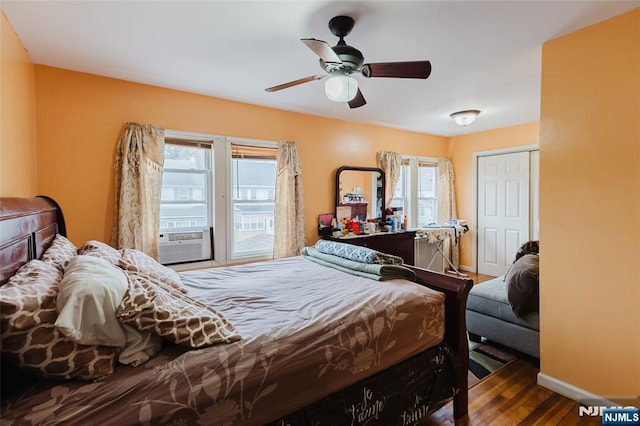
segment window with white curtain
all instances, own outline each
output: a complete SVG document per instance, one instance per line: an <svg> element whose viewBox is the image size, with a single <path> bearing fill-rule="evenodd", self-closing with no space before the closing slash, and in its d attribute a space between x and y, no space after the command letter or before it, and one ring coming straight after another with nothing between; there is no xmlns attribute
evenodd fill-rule
<svg viewBox="0 0 640 426"><path fill-rule="evenodd" d="M438 168L436 159L420 157L404 157L399 180L396 185L390 208L403 208L403 214L407 215L408 227L422 227L434 223L438 223Z"/></svg>

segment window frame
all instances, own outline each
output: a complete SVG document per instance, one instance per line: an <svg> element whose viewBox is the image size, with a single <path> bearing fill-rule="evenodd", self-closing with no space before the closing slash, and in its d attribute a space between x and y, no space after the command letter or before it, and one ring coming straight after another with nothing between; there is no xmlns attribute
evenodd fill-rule
<svg viewBox="0 0 640 426"><path fill-rule="evenodd" d="M234 154L233 149L234 145L251 148L252 147L260 149L274 150L273 156L276 163L276 174L277 172L277 142L255 140L251 139L227 138L229 145L228 147L230 151L228 166L228 183L227 187L229 192L227 199L229 200L228 219L228 225L227 230L230 234L227 242L228 258L233 261L261 260L273 258L273 246L269 252L240 255L235 252L234 243L235 221L234 207L236 204L246 204L264 201L253 198L247 198L236 201L234 198L233 175L232 177L233 169L232 163L234 160ZM274 207L274 217L275 215L275 182L274 185L274 195L273 199ZM252 191L249 195L253 195Z"/></svg>
<svg viewBox="0 0 640 426"><path fill-rule="evenodd" d="M170 140L197 142L211 145L211 155L209 188L210 192L210 218L213 237L213 249L214 259L206 262L197 262L179 265L173 265L179 270L184 270L196 267L214 266L242 262L272 259L272 251L268 254L252 256L233 256L233 229L234 223L232 195L232 144L277 149L277 142L273 141L223 136L173 130L166 129L165 134L165 140Z"/></svg>
<svg viewBox="0 0 640 426"><path fill-rule="evenodd" d="M168 145L190 147L209 150L205 159L206 164L206 168L198 170L192 169L187 169L165 168L163 165L163 176L165 172L186 174L205 175L206 191L210 192L213 187L213 147L208 143L204 143L200 141L184 139L177 139L165 136L165 146ZM159 232L175 232L208 229L213 226L213 218L212 214L213 210L212 201L212 197L205 198L206 210L206 224L202 226L172 227L160 227ZM175 205L184 204L194 204L188 200L183 200L177 199L170 203ZM160 200L161 206L163 203L161 194Z"/></svg>
<svg viewBox="0 0 640 426"><path fill-rule="evenodd" d="M436 211L435 212L435 222L439 224L439 219L437 216L438 205L439 201L438 196L438 162L437 158L430 157L408 156L403 155L402 160L402 169L403 198L393 197L391 201L401 199L403 200L403 212L407 217L408 223L408 227L413 228L420 226L418 222L419 201L422 199L431 199L435 200ZM435 176L436 180L435 197L419 197L419 168L425 166L434 167L436 171Z"/></svg>

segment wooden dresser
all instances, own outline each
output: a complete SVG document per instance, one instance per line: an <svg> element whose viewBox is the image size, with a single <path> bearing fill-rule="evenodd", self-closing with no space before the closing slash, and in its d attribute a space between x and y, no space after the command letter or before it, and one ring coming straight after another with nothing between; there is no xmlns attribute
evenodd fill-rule
<svg viewBox="0 0 640 426"><path fill-rule="evenodd" d="M328 240L341 242L370 248L382 252L398 256L403 259L405 264L414 265L415 259L414 247L415 231L403 231L394 233L379 233L371 235L364 235L340 237L329 236L324 238Z"/></svg>

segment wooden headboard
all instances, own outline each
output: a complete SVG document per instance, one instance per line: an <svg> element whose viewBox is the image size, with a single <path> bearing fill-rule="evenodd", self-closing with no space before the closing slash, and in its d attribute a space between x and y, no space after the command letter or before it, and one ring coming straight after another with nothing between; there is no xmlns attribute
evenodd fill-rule
<svg viewBox="0 0 640 426"><path fill-rule="evenodd" d="M14 198L10 197L0 198L0 285L4 284L19 268L30 260L41 256L44 251L51 243L57 232L66 236L66 229L62 212L58 205L53 199L43 196L25 198Z"/></svg>

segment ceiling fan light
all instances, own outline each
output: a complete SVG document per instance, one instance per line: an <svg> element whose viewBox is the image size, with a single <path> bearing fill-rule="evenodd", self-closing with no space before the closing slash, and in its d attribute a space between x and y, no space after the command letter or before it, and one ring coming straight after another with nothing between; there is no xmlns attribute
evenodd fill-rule
<svg viewBox="0 0 640 426"><path fill-rule="evenodd" d="M455 112L450 114L450 117L459 125L463 126L467 126L473 123L481 111L479 110L466 110L462 111Z"/></svg>
<svg viewBox="0 0 640 426"><path fill-rule="evenodd" d="M335 102L347 102L351 100L356 96L358 89L358 83L356 79L342 73L337 73L329 77L325 82L325 92L328 99Z"/></svg>

